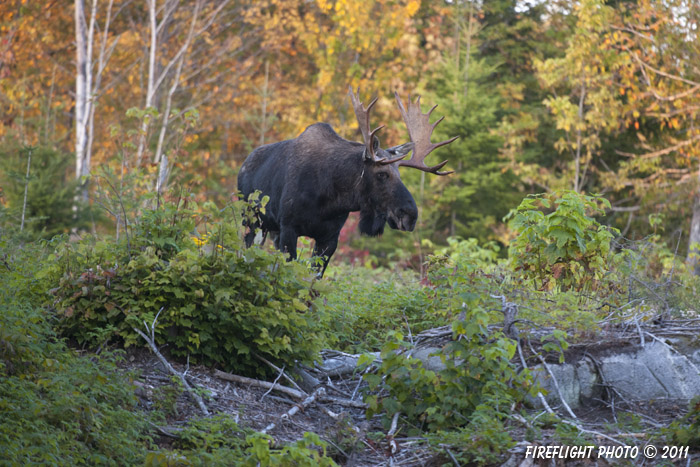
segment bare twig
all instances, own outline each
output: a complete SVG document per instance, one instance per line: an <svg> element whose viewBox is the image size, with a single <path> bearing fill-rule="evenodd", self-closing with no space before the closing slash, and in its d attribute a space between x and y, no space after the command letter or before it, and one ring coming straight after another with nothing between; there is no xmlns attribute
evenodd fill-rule
<svg viewBox="0 0 700 467"><path fill-rule="evenodd" d="M321 387L316 390L312 394L302 401L302 403L296 405L280 417L281 420L286 420L290 418L296 414L300 409L305 409L319 398L325 394L325 388ZM276 427L276 423L272 423L260 432L267 433L272 430Z"/></svg>
<svg viewBox="0 0 700 467"><path fill-rule="evenodd" d="M279 374L273 382L271 387L261 396L261 400L263 400L275 387L280 378L284 375L284 366L283 368L279 370Z"/></svg>
<svg viewBox="0 0 700 467"><path fill-rule="evenodd" d="M155 343L155 329L158 317L163 308L161 308L154 319L151 328L144 322L145 329L150 333L150 337L136 327L131 328L142 337L149 345L151 349L168 371L179 378L183 386L194 399L202 412L206 417L210 414L202 398L190 385L187 381L184 375L175 370L172 366L159 351Z"/></svg>
<svg viewBox="0 0 700 467"><path fill-rule="evenodd" d="M300 392L306 393L295 381L284 372L284 368L281 369L263 357L255 353L254 356L265 363L279 373L286 380Z"/></svg>

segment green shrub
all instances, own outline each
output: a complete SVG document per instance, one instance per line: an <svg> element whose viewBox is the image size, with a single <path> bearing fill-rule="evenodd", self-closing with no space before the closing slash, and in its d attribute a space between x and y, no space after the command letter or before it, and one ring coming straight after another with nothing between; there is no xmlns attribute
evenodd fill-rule
<svg viewBox="0 0 700 467"><path fill-rule="evenodd" d="M184 429L178 433L178 438L174 442L172 450L161 450L152 452L147 455L145 465L149 467L166 466L228 466L232 465L243 466L285 466L314 467L318 466L331 467L336 465L330 458L326 457L326 443L313 433L304 433L303 439L281 446L274 446L272 437L251 430L240 428L229 415L219 415L213 417L191 421Z"/></svg>
<svg viewBox="0 0 700 467"><path fill-rule="evenodd" d="M322 294L326 309L333 318L330 322L331 332L334 338L334 349L355 353L370 351L379 351L386 341L389 331L406 326L414 333L439 325L434 315L427 312L430 291L421 285L417 276L410 271L404 271L399 275L385 269L370 269L363 267L353 267L343 264L337 264L327 272Z"/></svg>
<svg viewBox="0 0 700 467"><path fill-rule="evenodd" d="M681 446L690 446L693 448L700 448L700 397L696 397L690 403L688 413L679 419L673 422L664 430L666 435L669 439L669 444L673 444Z"/></svg>
<svg viewBox="0 0 700 467"><path fill-rule="evenodd" d="M65 244L58 252L57 265L47 274L56 279L55 294L61 332L81 343L100 344L94 337L104 334L96 331L110 329L127 345L144 344L133 328L143 329L144 322L150 326L158 314L156 341L159 346L167 345L170 353L209 365L217 365L226 370L247 373L264 373L269 370L256 359L257 354L281 365L313 361L326 339L327 315L319 304L315 304L315 274L304 264L286 261L284 255L255 247L245 249L239 229L240 219L222 218L214 206L205 206L203 214L197 214L195 205L166 203L142 215L139 221L121 241L86 239L76 244ZM204 226L204 240L192 236L196 220L209 216ZM240 202L227 211L235 214L241 212L247 204Z"/></svg>
<svg viewBox="0 0 700 467"><path fill-rule="evenodd" d="M494 420L505 418L509 412L513 403L523 400L532 385L528 371L520 373L510 361L516 350L515 342L499 333L490 333L486 327L488 318L483 311L468 312L465 320L453 324L453 340L434 355L439 356L445 368L437 371L425 369L421 361L408 355L412 345L404 340L400 333L393 333L393 339L383 348L381 355L382 361L377 374L368 374L364 377L373 391L385 386L388 392L386 397L370 395L364 399L369 405L368 416L383 412L389 417L398 412L431 431L462 427L467 425L475 412L483 410L487 407Z"/></svg>
<svg viewBox="0 0 700 467"><path fill-rule="evenodd" d="M144 416L138 412L129 376L118 370L113 362L118 355L105 353L99 358L79 357L54 335L49 314L35 304L40 296L36 273L46 257L41 246L26 244L21 247L4 236L0 241L0 255L4 260L2 266L5 270L0 276L0 447L0 463L12 465L45 464L52 465L97 465L138 464L143 461L144 447L149 443Z"/></svg>
<svg viewBox="0 0 700 467"><path fill-rule="evenodd" d="M522 271L540 290L550 290L554 288L564 291L572 289L579 291L595 289L609 269L608 259L611 242L617 230L602 225L590 215L597 214L604 214L604 208L610 208L610 203L602 197L581 194L571 191L559 191L548 194L532 195L525 198L506 218L518 235L509 248L509 256L515 270ZM552 210L546 215L541 209Z"/></svg>

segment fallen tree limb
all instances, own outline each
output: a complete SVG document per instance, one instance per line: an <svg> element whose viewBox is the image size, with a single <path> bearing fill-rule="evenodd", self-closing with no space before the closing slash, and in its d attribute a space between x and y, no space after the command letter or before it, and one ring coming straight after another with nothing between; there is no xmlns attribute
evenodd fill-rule
<svg viewBox="0 0 700 467"><path fill-rule="evenodd" d="M150 421L146 419L147 423L153 427L160 435L168 437L174 439L180 439L180 436L177 434L167 430L163 427L161 427ZM179 429L175 428L176 431L180 431Z"/></svg>
<svg viewBox="0 0 700 467"><path fill-rule="evenodd" d="M242 376L236 375L218 370L214 370L214 376L229 381L254 386L267 389L272 389L286 394L298 400L303 399L308 395L301 391L285 386Z"/></svg>
<svg viewBox="0 0 700 467"><path fill-rule="evenodd" d="M343 406L365 409L369 406L367 404L362 402L349 399L341 398L337 398L325 395L324 394L323 400L329 402Z"/></svg>
<svg viewBox="0 0 700 467"><path fill-rule="evenodd" d="M297 400L301 400L309 396L307 393L282 385L254 379L221 371L222 370L214 370L214 376L224 380L258 387L266 389L270 389L284 393ZM366 409L368 405L362 402L349 399L331 397L327 395L324 389L321 399L338 405L350 407Z"/></svg>
<svg viewBox="0 0 700 467"><path fill-rule="evenodd" d="M284 368L280 368L263 357L255 353L254 356L265 363L276 371L298 390L304 392L300 386L291 378L284 372Z"/></svg>
<svg viewBox="0 0 700 467"><path fill-rule="evenodd" d="M281 420L286 420L290 418L296 414L300 409L306 409L310 405L316 401L325 394L325 388L319 388L312 394L302 401L302 403L296 405L280 417ZM271 423L264 429L261 432L265 434L272 430L276 427L276 423Z"/></svg>
<svg viewBox="0 0 700 467"><path fill-rule="evenodd" d="M154 333L158 317L163 308L161 308L154 319L150 329L146 322L144 322L144 326L151 336L150 337L135 327L131 328L140 335L149 345L153 352L169 372L178 377L184 387L196 402L203 414L207 417L210 413L206 405L201 397L190 385L187 381L184 375L177 371L172 366L159 351L155 343L155 337Z"/></svg>

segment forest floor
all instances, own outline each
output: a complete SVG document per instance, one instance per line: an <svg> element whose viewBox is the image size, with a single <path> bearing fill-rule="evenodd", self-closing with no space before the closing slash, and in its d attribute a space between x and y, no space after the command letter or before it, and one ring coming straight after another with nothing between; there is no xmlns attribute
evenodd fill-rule
<svg viewBox="0 0 700 467"><path fill-rule="evenodd" d="M299 388L295 389L278 376L274 389L260 387L254 382L233 382L223 378L223 373L201 366L189 366L170 361L175 370L185 375L191 385L207 391L205 403L210 413L230 415L241 427L266 432L280 445L299 440L305 432L314 432L329 444L329 450L338 464L346 466L409 466L460 465L452 459L449 451L429 446L427 440L420 437L406 437L398 430L383 425L379 415L368 420L362 407L362 391L365 385L360 375L326 378L312 393L318 397L304 404L297 393L312 395ZM570 445L562 440L562 434L557 432L556 424L533 429L522 416L522 426L511 426L511 434L517 443L502 459L501 465L513 467L564 465L660 465L660 458L646 460L642 453L643 446L653 441L652 434L687 412L687 405L658 401L638 404L622 403L615 405L601 401L588 407L581 407L576 410L578 428L572 431L584 431L596 451L601 446L616 446L615 441L640 449L636 460L604 459L594 455L584 460L535 460L524 457L528 446ZM132 349L128 353L122 367L134 374L141 408L147 411L163 409L163 402L157 399L175 385L173 377L155 355L146 349ZM158 428L157 444L167 449L188 421L202 415L201 409L187 391L179 390L166 409L166 423ZM687 458L663 461L663 465L695 465L700 462L700 452L692 450ZM531 416L545 415L544 409L531 409ZM284 385L292 390L287 392L278 390Z"/></svg>

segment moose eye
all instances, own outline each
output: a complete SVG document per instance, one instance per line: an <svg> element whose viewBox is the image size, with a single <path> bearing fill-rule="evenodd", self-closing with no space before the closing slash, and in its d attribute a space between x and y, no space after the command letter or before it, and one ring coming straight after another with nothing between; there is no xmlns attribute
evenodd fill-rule
<svg viewBox="0 0 700 467"><path fill-rule="evenodd" d="M385 172L379 172L376 174L376 178L380 181L384 181L388 178L388 174Z"/></svg>

